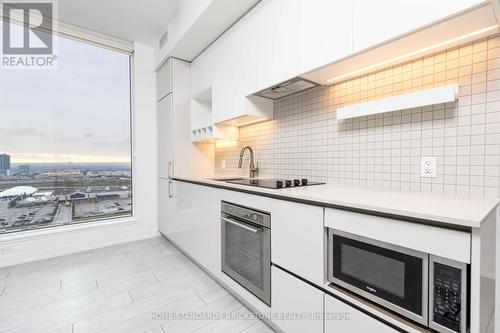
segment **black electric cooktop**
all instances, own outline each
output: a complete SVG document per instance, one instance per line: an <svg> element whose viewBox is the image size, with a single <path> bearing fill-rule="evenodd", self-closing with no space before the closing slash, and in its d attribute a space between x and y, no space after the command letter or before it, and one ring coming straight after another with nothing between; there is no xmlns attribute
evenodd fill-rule
<svg viewBox="0 0 500 333"><path fill-rule="evenodd" d="M292 180L280 179L245 179L225 181L228 183L243 185L274 189L284 188L299 187L326 184L324 183L314 182L310 182L306 178L302 179L296 179Z"/></svg>

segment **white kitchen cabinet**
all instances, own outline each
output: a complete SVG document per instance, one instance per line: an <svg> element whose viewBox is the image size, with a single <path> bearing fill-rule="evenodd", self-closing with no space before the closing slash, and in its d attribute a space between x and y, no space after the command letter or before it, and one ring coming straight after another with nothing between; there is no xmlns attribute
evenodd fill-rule
<svg viewBox="0 0 500 333"><path fill-rule="evenodd" d="M322 318L323 310L323 297L324 293L320 290L274 266L271 273L272 277L272 284L271 311L273 314L273 323L285 332L290 333L301 333L305 332L312 333L323 333L323 322ZM280 316L285 315L296 315L305 316L302 318L288 319Z"/></svg>
<svg viewBox="0 0 500 333"><path fill-rule="evenodd" d="M177 196L175 195L177 182L170 179L164 179L158 178L158 212L159 220L158 222L159 230L162 234L167 235L171 234L172 229L175 225L176 211L175 212L176 202Z"/></svg>
<svg viewBox="0 0 500 333"><path fill-rule="evenodd" d="M173 181L172 191L170 201L165 201L160 198L159 207L167 203L165 210L169 210L166 214L173 214L173 218L166 218L166 225L161 228L161 232L212 273L220 271L220 260L221 256L220 237L220 196L221 190L180 181Z"/></svg>
<svg viewBox="0 0 500 333"><path fill-rule="evenodd" d="M299 23L298 19L299 13L299 0L266 0L261 2L242 19L241 35L245 39L240 39L239 43L244 45L243 62L239 64L242 68L245 79L243 83L243 93L247 95L266 88L296 76L298 72L298 43Z"/></svg>
<svg viewBox="0 0 500 333"><path fill-rule="evenodd" d="M272 199L271 204L272 228L272 244L271 248L272 262L322 287L324 283L324 268L325 264L324 257L324 238L325 234L323 226L323 213L324 209L322 207L312 206L292 202Z"/></svg>
<svg viewBox="0 0 500 333"><path fill-rule="evenodd" d="M470 7L484 1L476 0L441 0L437 1L429 0L383 0L379 1L365 0L354 0L353 19L353 48L355 52L369 48L375 45L422 27L433 22Z"/></svg>
<svg viewBox="0 0 500 333"><path fill-rule="evenodd" d="M157 103L157 118L158 152L158 177L165 179L172 177L173 159L173 118L172 111L173 107L172 102L172 94L169 94Z"/></svg>
<svg viewBox="0 0 500 333"><path fill-rule="evenodd" d="M353 49L352 37L353 19L352 15L353 9L353 0L334 1L316 0L299 0L299 60L300 74L320 67L347 56L351 54Z"/></svg>
<svg viewBox="0 0 500 333"><path fill-rule="evenodd" d="M158 177L166 179L173 177L208 177L213 175L213 156L214 146L206 144L196 145L191 141L190 87L190 63L175 59L170 59L157 71L157 85L160 86L164 82L168 82L167 78L161 78L168 72L171 77L171 92L158 101L157 106L158 158ZM163 70L166 66L169 70Z"/></svg>
<svg viewBox="0 0 500 333"><path fill-rule="evenodd" d="M325 320L324 333L336 333L340 332L345 333L356 333L360 332L381 333L394 333L398 331L365 313L325 293L324 298L324 306Z"/></svg>
<svg viewBox="0 0 500 333"><path fill-rule="evenodd" d="M172 81L171 68L172 64L171 63L171 59L169 59L158 69L157 74L157 102L163 98L168 94L172 92Z"/></svg>
<svg viewBox="0 0 500 333"><path fill-rule="evenodd" d="M264 0L257 5L226 32L193 62L192 97L211 87L212 95L212 124L222 124L234 126L240 126L254 122L273 118L273 105L272 101L248 96L258 91L296 76L298 72L298 0Z"/></svg>

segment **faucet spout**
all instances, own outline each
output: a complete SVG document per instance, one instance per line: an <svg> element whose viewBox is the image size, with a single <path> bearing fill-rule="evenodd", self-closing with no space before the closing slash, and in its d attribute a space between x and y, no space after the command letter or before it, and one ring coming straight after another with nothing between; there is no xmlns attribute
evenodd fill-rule
<svg viewBox="0 0 500 333"><path fill-rule="evenodd" d="M246 146L241 149L240 154L239 162L238 164L238 168L242 168L243 158L245 151L248 150L250 154L250 169L249 174L250 172L250 178L255 178L258 172L258 165L257 167L255 166L254 155L253 149L249 146Z"/></svg>

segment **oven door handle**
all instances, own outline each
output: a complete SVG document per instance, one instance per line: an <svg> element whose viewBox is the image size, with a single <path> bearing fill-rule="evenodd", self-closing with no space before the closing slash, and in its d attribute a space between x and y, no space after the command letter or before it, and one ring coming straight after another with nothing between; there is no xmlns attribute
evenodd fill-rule
<svg viewBox="0 0 500 333"><path fill-rule="evenodd" d="M241 228L245 230L249 231L253 233L258 233L259 231L260 230L249 226L248 226L236 221L222 217L221 216L221 220L228 223L232 224Z"/></svg>

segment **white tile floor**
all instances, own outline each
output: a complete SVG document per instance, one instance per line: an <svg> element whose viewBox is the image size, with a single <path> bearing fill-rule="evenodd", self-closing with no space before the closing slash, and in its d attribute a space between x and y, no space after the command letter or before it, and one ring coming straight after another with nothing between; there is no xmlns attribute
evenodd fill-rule
<svg viewBox="0 0 500 333"><path fill-rule="evenodd" d="M243 314L251 312L167 241L159 237L36 262L19 265L0 269L0 332L148 332L152 333L173 332L239 332L252 333L273 331L257 318L215 320L213 315L223 313ZM195 313L198 319L167 319L166 314Z"/></svg>

